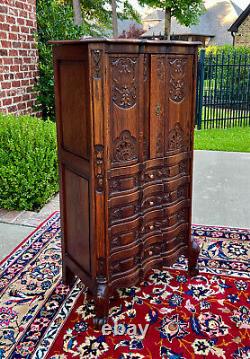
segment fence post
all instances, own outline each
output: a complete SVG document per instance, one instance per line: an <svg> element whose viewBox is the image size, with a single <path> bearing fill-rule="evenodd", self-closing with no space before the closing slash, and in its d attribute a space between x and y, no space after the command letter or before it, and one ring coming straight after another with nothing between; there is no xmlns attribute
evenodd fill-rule
<svg viewBox="0 0 250 359"><path fill-rule="evenodd" d="M197 129L200 130L202 125L202 115L203 95L204 79L205 59L205 49L201 49L200 52L200 54L198 62L198 74L197 79L198 77L197 90L197 98L196 107L197 125Z"/></svg>

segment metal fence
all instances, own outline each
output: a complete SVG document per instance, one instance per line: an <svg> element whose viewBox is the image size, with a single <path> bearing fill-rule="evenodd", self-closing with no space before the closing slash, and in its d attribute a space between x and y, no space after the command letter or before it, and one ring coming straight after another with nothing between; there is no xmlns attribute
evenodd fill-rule
<svg viewBox="0 0 250 359"><path fill-rule="evenodd" d="M250 54L240 54L236 51L229 54L221 53L216 55L212 54L206 55L205 50L201 49L199 56L198 66L197 87L196 118L197 129L219 128L223 128L241 126L250 126Z"/></svg>

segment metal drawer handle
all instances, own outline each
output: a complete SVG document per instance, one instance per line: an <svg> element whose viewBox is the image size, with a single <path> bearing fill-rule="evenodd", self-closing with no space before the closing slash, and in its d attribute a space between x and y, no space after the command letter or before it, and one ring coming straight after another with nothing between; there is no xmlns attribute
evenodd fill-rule
<svg viewBox="0 0 250 359"><path fill-rule="evenodd" d="M150 206L153 206L154 204L153 200L152 202L151 200L149 203Z"/></svg>
<svg viewBox="0 0 250 359"><path fill-rule="evenodd" d="M154 174L150 174L149 176L152 180L154 178Z"/></svg>
<svg viewBox="0 0 250 359"><path fill-rule="evenodd" d="M150 257L153 253L151 250L150 250L148 253Z"/></svg>
<svg viewBox="0 0 250 359"><path fill-rule="evenodd" d="M150 230L152 230L154 229L154 225L150 225L149 229L150 227Z"/></svg>

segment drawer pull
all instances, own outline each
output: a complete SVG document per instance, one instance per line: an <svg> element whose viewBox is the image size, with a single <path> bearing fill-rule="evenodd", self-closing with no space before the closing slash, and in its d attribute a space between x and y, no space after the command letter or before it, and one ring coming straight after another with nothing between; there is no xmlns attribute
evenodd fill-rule
<svg viewBox="0 0 250 359"><path fill-rule="evenodd" d="M151 249L148 253L149 256L153 255L153 251L152 253Z"/></svg>
<svg viewBox="0 0 250 359"><path fill-rule="evenodd" d="M152 202L151 200L149 203L150 206L153 206L154 204L153 200Z"/></svg>
<svg viewBox="0 0 250 359"><path fill-rule="evenodd" d="M145 227L142 227L141 230L141 232L144 232L145 231Z"/></svg>
<svg viewBox="0 0 250 359"><path fill-rule="evenodd" d="M150 174L149 177L152 179L154 179L154 174Z"/></svg>
<svg viewBox="0 0 250 359"><path fill-rule="evenodd" d="M150 230L152 230L154 229L154 225L150 225L149 229L150 227Z"/></svg>

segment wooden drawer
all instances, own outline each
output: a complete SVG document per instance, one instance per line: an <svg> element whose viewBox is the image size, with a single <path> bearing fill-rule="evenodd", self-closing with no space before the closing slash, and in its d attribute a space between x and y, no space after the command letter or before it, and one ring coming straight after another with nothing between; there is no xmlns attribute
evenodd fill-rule
<svg viewBox="0 0 250 359"><path fill-rule="evenodd" d="M124 247L122 251L120 251L116 252L110 255L109 266L110 272L110 276L115 275L118 273L124 273L138 266L140 266L141 262L141 258L142 250L143 247L141 243L136 245L130 246L129 247L125 249Z"/></svg>

